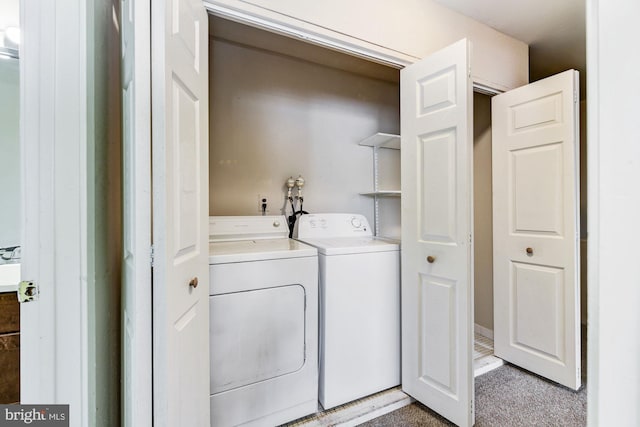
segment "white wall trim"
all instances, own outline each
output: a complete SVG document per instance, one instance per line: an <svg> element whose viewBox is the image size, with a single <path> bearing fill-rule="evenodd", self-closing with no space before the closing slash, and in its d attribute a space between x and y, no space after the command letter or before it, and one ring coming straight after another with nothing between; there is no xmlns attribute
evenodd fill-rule
<svg viewBox="0 0 640 427"><path fill-rule="evenodd" d="M600 0L587 0L587 31L588 191L588 426L609 425L640 426L640 412L637 404L640 399L640 365L637 358L640 353L640 335L637 328L640 323L637 237L640 233L640 195L637 185L640 180L640 129L638 125L640 89L637 83L637 70L640 66L640 52L633 46L640 36L637 18L640 14L640 3L636 0L621 0L614 3Z"/></svg>
<svg viewBox="0 0 640 427"><path fill-rule="evenodd" d="M233 5L229 0L203 0L205 7L210 14L251 26L311 43L396 68L402 68L420 59L412 55L397 51L340 33L330 29L326 28L247 3L242 3L242 9Z"/></svg>
<svg viewBox="0 0 640 427"><path fill-rule="evenodd" d="M236 22L307 42L316 45L391 67L401 69L421 59L415 56L391 49L340 33L333 30L275 12L270 10L246 3L242 3L242 9L236 6L234 7L229 0L203 0L205 8L210 14ZM502 93L510 88L472 75L474 91L491 96Z"/></svg>
<svg viewBox="0 0 640 427"><path fill-rule="evenodd" d="M126 49L121 58L122 79L122 94L131 91L131 104L122 106L123 120L123 176L123 206L122 313L122 387L121 426L126 427L148 427L153 426L153 315L153 286L150 259L152 214L151 197L151 145L151 2L136 1L131 5L130 0L122 3L129 11L121 10L121 36L126 42ZM132 18L132 24L124 22Z"/></svg>
<svg viewBox="0 0 640 427"><path fill-rule="evenodd" d="M64 0L56 2L34 2L21 0L21 23L23 38L21 50L21 134L23 214L22 227L22 277L36 282L39 288L39 300L21 305L21 402L70 404L71 426L88 425L88 388L87 255L87 119L86 3L81 0Z"/></svg>
<svg viewBox="0 0 640 427"><path fill-rule="evenodd" d="M474 325L474 332L478 333L479 335L483 336L492 340L494 339L494 331L488 328L482 326L476 323Z"/></svg>
<svg viewBox="0 0 640 427"><path fill-rule="evenodd" d="M588 259L587 274L588 294L587 309L589 317L587 321L587 352L588 356L587 375L588 382L587 405L588 412L587 425L594 427L598 425L599 413L599 372L598 365L600 344L598 327L599 311L598 297L599 285L597 278L599 274L599 229L598 225L599 217L599 145L598 110L594 107L599 104L598 83L599 70L598 65L599 52L598 39L598 21L597 0L586 0L586 20L587 68L588 72L586 77L588 97L587 112L588 119L587 126L588 141L587 146L587 161L588 223L588 240L587 247Z"/></svg>

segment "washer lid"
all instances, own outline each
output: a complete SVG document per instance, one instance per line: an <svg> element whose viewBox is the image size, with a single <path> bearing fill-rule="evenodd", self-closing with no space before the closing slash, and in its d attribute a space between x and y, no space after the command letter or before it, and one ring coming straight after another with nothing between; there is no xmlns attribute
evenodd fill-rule
<svg viewBox="0 0 640 427"><path fill-rule="evenodd" d="M209 243L209 265L254 261L294 258L317 256L317 250L314 248L303 243L290 239L275 238L277 239L264 239L235 241L215 242Z"/></svg>
<svg viewBox="0 0 640 427"><path fill-rule="evenodd" d="M392 251L400 251L400 244L398 240L374 237L343 237L341 238L327 238L301 239L303 242L315 247L318 249L318 253L329 256L334 255L340 255L366 253Z"/></svg>

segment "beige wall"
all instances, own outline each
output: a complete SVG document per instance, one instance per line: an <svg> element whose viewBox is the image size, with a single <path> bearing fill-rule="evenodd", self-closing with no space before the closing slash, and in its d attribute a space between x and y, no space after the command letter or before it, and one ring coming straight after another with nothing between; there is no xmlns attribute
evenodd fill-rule
<svg viewBox="0 0 640 427"><path fill-rule="evenodd" d="M580 103L580 238L580 256L581 263L580 267L581 281L580 299L581 321L582 324L587 324L587 296L588 292L587 279L587 263L588 259L587 248L587 156L587 101L583 99Z"/></svg>
<svg viewBox="0 0 640 427"><path fill-rule="evenodd" d="M327 37L372 49L385 48L391 54L403 55L411 63L465 37L472 41L472 73L476 81L503 89L514 88L528 83L528 46L524 43L440 5L432 0L399 0L392 2L381 0L354 0L350 1L330 0L319 2L292 0L204 0L209 3L228 7L236 12L245 13L256 19L266 18L279 24L323 35Z"/></svg>
<svg viewBox="0 0 640 427"><path fill-rule="evenodd" d="M304 189L305 209L310 212L354 212L363 214L373 222L373 200L357 193L373 189L372 149L358 145L358 141L376 132L399 133L399 89L397 84L362 76L290 57L221 40L212 39L211 48L210 115L210 215L255 215L259 213L258 195L268 198L269 214L282 214L285 207L285 180L290 176L303 175L307 182ZM387 156L399 155L397 151L382 154ZM384 162L393 165L394 161Z"/></svg>
<svg viewBox="0 0 640 427"><path fill-rule="evenodd" d="M87 5L90 22L88 26L88 66L89 70L87 107L88 119L87 151L88 177L87 187L88 197L88 271L87 276L89 329L88 334L89 346L89 425L99 427L120 425L121 315L122 206L121 94L120 73L120 36L117 30L120 4L119 0L91 0Z"/></svg>
<svg viewBox="0 0 640 427"><path fill-rule="evenodd" d="M474 92L474 153L474 247L474 323L493 331L493 246L492 213L492 155L491 132L491 97Z"/></svg>

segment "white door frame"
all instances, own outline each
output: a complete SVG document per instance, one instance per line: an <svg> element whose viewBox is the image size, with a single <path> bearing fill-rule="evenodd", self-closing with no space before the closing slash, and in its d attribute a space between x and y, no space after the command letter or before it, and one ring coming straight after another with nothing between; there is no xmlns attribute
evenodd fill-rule
<svg viewBox="0 0 640 427"><path fill-rule="evenodd" d="M21 278L35 282L39 290L38 301L21 304L21 401L29 403L69 404L71 426L88 425L90 417L89 374L88 300L87 283L88 206L87 145L88 64L87 57L87 3L81 0L67 0L56 2L37 2L22 0L20 5L22 37L20 53L20 121L22 196L22 255Z"/></svg>
<svg viewBox="0 0 640 427"><path fill-rule="evenodd" d="M228 0L203 0L206 9L212 15L257 28L296 39L300 39L305 42L334 50L350 55L398 69L401 69L421 59L411 55L358 39L312 24L258 7L245 5L242 10L231 5ZM496 95L503 92L502 88L494 87L488 82L473 81L474 91L489 95Z"/></svg>
<svg viewBox="0 0 640 427"><path fill-rule="evenodd" d="M640 180L640 170L638 166L640 130L637 125L640 108L638 101L637 70L640 66L640 56L633 46L640 36L640 28L636 22L640 12L640 3L636 0L609 2L601 0L586 0L587 38L588 194L588 425L639 425L640 419L637 403L640 396L640 365L637 360L640 349L640 312L637 305L640 300L640 289L637 270L638 258L637 237L640 233L640 195L637 184Z"/></svg>
<svg viewBox="0 0 640 427"><path fill-rule="evenodd" d="M121 426L126 427L153 427L153 397L152 318L151 223L151 84L150 80L151 70L151 3L144 1L121 0L120 20L122 87L122 135L123 181L128 177L130 182L123 182L123 221L122 286L122 331L121 370L123 378L121 390Z"/></svg>
<svg viewBox="0 0 640 427"><path fill-rule="evenodd" d="M296 19L261 7L254 6L248 3L243 4L241 9L228 0L203 0L204 6L210 14L243 24L262 29L320 46L325 47L396 68L401 68L420 59L411 55L351 37L341 33Z"/></svg>

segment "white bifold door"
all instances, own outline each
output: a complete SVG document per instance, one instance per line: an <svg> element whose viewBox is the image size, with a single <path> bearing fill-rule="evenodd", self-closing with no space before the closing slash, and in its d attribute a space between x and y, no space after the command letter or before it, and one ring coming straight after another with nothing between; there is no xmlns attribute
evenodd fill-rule
<svg viewBox="0 0 640 427"><path fill-rule="evenodd" d="M465 39L406 68L401 71L401 103L402 267L401 302L402 308L402 387L405 392L460 426L470 426L474 423L472 354L473 350L473 308L471 235L472 231L472 159L473 140L472 111L472 84L469 74L469 46Z"/></svg>
<svg viewBox="0 0 640 427"><path fill-rule="evenodd" d="M150 2L123 0L122 18L124 153L124 276L123 425L128 426L209 426L209 358L208 189L208 28L207 14L201 0L161 0Z"/></svg>
<svg viewBox="0 0 640 427"><path fill-rule="evenodd" d="M468 40L462 40L402 70L401 74L402 196L402 384L404 391L459 426L474 425L473 332L473 117L471 69ZM508 361L573 388L579 387L579 355L577 175L577 144L576 73L571 71L497 96L493 103L493 143L495 310L495 331L496 351ZM510 352L500 352L506 342Z"/></svg>
<svg viewBox="0 0 640 427"><path fill-rule="evenodd" d="M494 97L492 103L493 223L494 245L494 338L495 354L508 361L573 389L580 388L579 235L579 144L578 71L570 70Z"/></svg>
<svg viewBox="0 0 640 427"><path fill-rule="evenodd" d="M154 254L153 281L153 330L154 426L209 426L209 338L208 201L208 27L207 13L201 0L155 0L151 3L152 117L153 236Z"/></svg>

